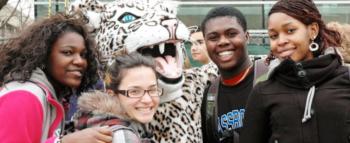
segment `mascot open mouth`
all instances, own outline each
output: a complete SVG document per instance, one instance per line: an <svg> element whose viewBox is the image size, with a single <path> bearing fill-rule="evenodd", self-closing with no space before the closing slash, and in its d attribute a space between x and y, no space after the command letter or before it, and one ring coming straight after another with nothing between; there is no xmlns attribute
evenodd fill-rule
<svg viewBox="0 0 350 143"><path fill-rule="evenodd" d="M140 48L139 47L136 51L142 54L143 55L150 56L154 57L157 64L157 68L156 69L158 73L162 76L166 78L173 79L179 78L181 75L183 63L182 54L178 49L182 49L181 48L182 41L166 41L160 43L148 46L144 46Z"/></svg>
<svg viewBox="0 0 350 143"><path fill-rule="evenodd" d="M176 55L176 45L173 43L161 43L159 44L158 44L150 46L145 46L138 49L137 51L143 55L148 55L154 57L154 58L159 57L163 57L163 58L168 55L169 56L175 57Z"/></svg>

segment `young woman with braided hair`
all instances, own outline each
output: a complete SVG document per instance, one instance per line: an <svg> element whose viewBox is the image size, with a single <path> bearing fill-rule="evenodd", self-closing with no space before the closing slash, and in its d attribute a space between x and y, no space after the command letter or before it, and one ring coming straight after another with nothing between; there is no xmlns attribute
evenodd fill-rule
<svg viewBox="0 0 350 143"><path fill-rule="evenodd" d="M272 8L269 13L268 24L268 31L272 55L277 58L270 62L271 69L267 80L256 85L247 103L244 121L244 126L241 136L241 143L304 143L308 142L313 143L346 143L349 141L350 127L350 80L349 69L343 66L341 58L334 48L340 46L340 37L338 32L327 29L316 6L312 0L279 0Z"/></svg>

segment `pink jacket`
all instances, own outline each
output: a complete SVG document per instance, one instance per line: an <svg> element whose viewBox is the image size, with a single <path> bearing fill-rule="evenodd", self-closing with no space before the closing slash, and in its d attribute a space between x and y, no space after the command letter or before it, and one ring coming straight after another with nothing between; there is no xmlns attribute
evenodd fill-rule
<svg viewBox="0 0 350 143"><path fill-rule="evenodd" d="M60 126L62 124L64 113L62 106L58 101L52 86L47 80L44 73L40 70L34 71L30 81L22 83L16 81L5 84L0 91L0 143L54 143L58 140L56 131L60 131L57 129L64 129Z"/></svg>

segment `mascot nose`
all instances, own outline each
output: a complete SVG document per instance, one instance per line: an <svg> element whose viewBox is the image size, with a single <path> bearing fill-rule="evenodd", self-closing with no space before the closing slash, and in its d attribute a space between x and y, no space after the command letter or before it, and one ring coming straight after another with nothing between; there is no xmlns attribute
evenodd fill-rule
<svg viewBox="0 0 350 143"><path fill-rule="evenodd" d="M178 39L176 37L176 30L178 26L179 21L177 20L179 19L170 19L162 21L161 25L162 24L168 31L169 33L169 40L174 40Z"/></svg>

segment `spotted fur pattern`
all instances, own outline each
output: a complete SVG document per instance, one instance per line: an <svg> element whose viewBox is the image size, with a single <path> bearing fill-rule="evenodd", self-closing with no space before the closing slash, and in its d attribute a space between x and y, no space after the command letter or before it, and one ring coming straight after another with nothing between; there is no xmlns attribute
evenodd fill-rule
<svg viewBox="0 0 350 143"><path fill-rule="evenodd" d="M161 104L155 116L155 120L150 123L150 128L154 134L154 138L157 142L172 143L198 143L202 142L201 123L200 109L203 97L203 93L206 86L210 79L217 77L217 70L216 66L212 63L199 68L195 68L184 71L185 81L182 87L183 95L176 99L166 103Z"/></svg>
<svg viewBox="0 0 350 143"><path fill-rule="evenodd" d="M169 53L176 52L175 56L178 64L182 67L183 61L183 56L184 46L183 41L189 39L189 32L186 26L180 20L176 18L176 8L173 1L161 0L117 0L106 3L102 3L95 0L76 0L71 7L71 11L80 11L84 13L91 28L95 32L98 48L106 62L112 61L114 57L121 53L138 51L144 47L153 48L156 46L160 47L161 43L170 43L174 46L165 47L165 53ZM183 90L177 95L169 101L161 103L155 115L155 120L147 125L148 130L153 133L153 142L180 143L198 143L202 142L201 125L200 108L202 101L203 93L209 79L217 76L217 67L213 64L208 64L200 68L196 68L185 70L180 72L184 78L184 84L177 90Z"/></svg>

